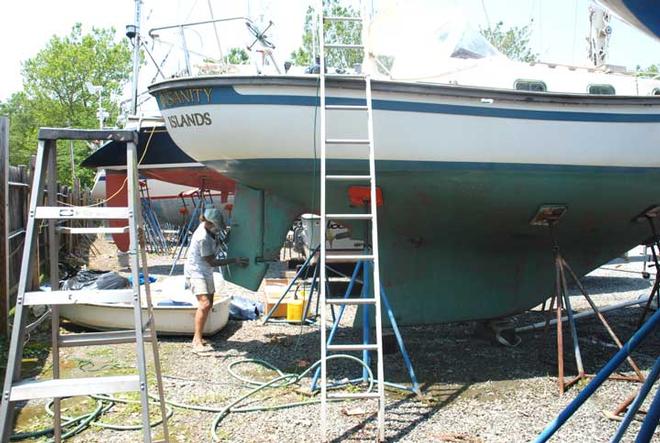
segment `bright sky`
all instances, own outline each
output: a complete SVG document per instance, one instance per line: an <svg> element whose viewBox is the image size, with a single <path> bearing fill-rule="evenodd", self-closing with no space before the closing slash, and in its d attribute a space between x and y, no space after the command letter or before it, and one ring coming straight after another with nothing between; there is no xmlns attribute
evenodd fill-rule
<svg viewBox="0 0 660 443"><path fill-rule="evenodd" d="M119 36L124 33L125 25L133 22L134 0L69 0L63 1L41 0L11 1L11 8L5 6L0 17L0 58L3 66L0 72L0 101L21 89L21 62L35 55L53 34L63 35L69 32L74 23L81 22L86 30L92 27L115 27ZM531 46L546 62L585 64L589 0L409 0L405 3L417 2L423 7L426 16L436 14L440 18L444 11L461 9L474 26L486 26L502 20L506 26L523 26L533 20ZM280 63L286 60L289 53L300 45L305 11L312 0L143 0L143 31L158 26L182 22L209 19L209 1L216 18L248 14L257 21L262 13L265 21L272 20L275 24L270 35L277 47L276 56ZM615 18L612 23L613 31L608 62L633 68L638 64L644 67L660 62L660 43ZM223 49L235 46L245 46L250 38L240 22L219 27ZM218 51L213 38L209 43L207 34L189 37L191 46L196 46L201 39L206 46L211 45L211 50ZM150 81L153 71L144 72L142 88ZM387 0L375 0L376 7ZM357 5L357 0L344 0ZM175 34L169 34L174 42Z"/></svg>

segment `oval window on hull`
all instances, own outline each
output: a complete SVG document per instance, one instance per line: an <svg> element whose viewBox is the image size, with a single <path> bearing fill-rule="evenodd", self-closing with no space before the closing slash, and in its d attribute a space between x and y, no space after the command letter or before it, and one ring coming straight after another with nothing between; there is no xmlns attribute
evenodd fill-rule
<svg viewBox="0 0 660 443"><path fill-rule="evenodd" d="M660 88L657 88L653 89L653 90L651 94L652 95L660 96Z"/></svg>
<svg viewBox="0 0 660 443"><path fill-rule="evenodd" d="M595 95L615 95L615 89L612 85L606 84L592 84L588 86L588 93Z"/></svg>
<svg viewBox="0 0 660 443"><path fill-rule="evenodd" d="M547 92L547 87L545 83L541 81L537 80L516 80L514 83L514 88L517 90L522 91L543 92Z"/></svg>

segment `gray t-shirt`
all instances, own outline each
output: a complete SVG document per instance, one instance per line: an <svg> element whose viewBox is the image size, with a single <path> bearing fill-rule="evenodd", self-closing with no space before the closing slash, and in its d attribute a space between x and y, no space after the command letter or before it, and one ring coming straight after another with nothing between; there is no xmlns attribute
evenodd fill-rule
<svg viewBox="0 0 660 443"><path fill-rule="evenodd" d="M187 259L184 266L184 275L189 278L212 278L214 268L202 257L215 256L218 249L218 245L216 239L204 228L204 222L202 222L192 235L188 252Z"/></svg>

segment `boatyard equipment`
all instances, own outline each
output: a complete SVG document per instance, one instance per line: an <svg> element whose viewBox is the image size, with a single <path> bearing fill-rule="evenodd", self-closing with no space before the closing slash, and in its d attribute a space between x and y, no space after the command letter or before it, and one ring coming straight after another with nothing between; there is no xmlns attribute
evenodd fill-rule
<svg viewBox="0 0 660 443"><path fill-rule="evenodd" d="M320 247L317 247L307 258L294 277L288 285L275 304L271 308L266 315L263 320L264 325L271 321L274 314L278 309L292 288L300 281L304 281L310 267L312 260L317 256ZM300 323L307 321L308 317L309 306L311 305L313 295L317 287L317 279L318 265L314 270L309 291L306 295L308 301L305 306L304 311L304 316L301 317ZM317 314L319 307L317 302Z"/></svg>
<svg viewBox="0 0 660 443"><path fill-rule="evenodd" d="M341 304L337 317L333 323L327 342L327 347L333 350L333 340L345 311L347 304L353 304L362 308L363 345L368 345L370 338L370 322L369 303L365 301L370 297L371 277L372 272L369 268L372 264L368 261L359 261L356 265L346 290L343 296L345 302ZM421 397L421 391L410 359L392 309L384 289L381 284L380 289L380 298L386 312L411 382L411 388L401 385L383 381L383 384L399 389L410 391ZM369 374L366 369L370 364L370 358L368 350L364 350L357 345L334 345L340 347L344 350L362 350L363 373L361 378L349 380L348 384L357 382L368 383ZM361 298L351 299L352 290L356 283L362 284ZM311 392L318 390L317 383L321 368L317 368L311 383ZM363 279L358 278L362 269ZM332 385L345 384L343 381Z"/></svg>
<svg viewBox="0 0 660 443"><path fill-rule="evenodd" d="M139 184L140 192L140 199L145 232L146 238L146 242L151 252L162 253L169 252L169 246L163 232L157 216L152 206L151 198L147 181L140 180Z"/></svg>
<svg viewBox="0 0 660 443"><path fill-rule="evenodd" d="M325 49L348 50L362 50L366 56L370 53L367 47L368 17L366 1L362 2L361 17L333 16L324 16L324 0L318 0L316 4L318 13L319 69L320 127L320 226L326 227L328 220L361 220L371 224L371 251L365 246L365 253L351 256L326 254L326 229L320 229L320 274L321 334L321 440L325 441L327 437L327 407L328 399L348 398L353 399L378 399L377 427L379 440L384 441L384 425L385 407L381 309L377 211L376 180L371 78L363 69L355 78L364 82L364 103L359 105L326 105L326 78L334 76L347 77L342 74L326 74ZM376 392L362 392L328 393L327 372L328 352L345 350L369 352L376 351L377 377L378 383ZM344 306L348 304L374 305L375 323L375 344L368 343L356 344L327 344L327 305L337 305ZM351 260L357 262L369 261L374 265L367 267L373 274L372 294L359 299L327 298L326 262ZM347 182L368 182L370 187L370 213L327 214L326 201L326 187ZM327 173L327 149L336 150L343 146L354 146L356 152L367 150L361 158L368 161L368 173L363 175L339 175ZM338 110L356 112L356 118L363 117L366 121L366 138L331 138L326 135L328 114ZM344 42L326 43L325 23L357 23L361 28L361 44L348 44ZM333 152L329 157L336 157Z"/></svg>
<svg viewBox="0 0 660 443"><path fill-rule="evenodd" d="M634 219L636 221L648 221L652 235L645 243L645 249L650 248L654 265L650 265L656 270L654 283L649 297L640 317L638 327L641 326L651 308L651 304L655 296L658 308L660 310L660 265L658 257L660 253L660 237L658 234L655 224L655 220L660 213L660 206L652 206Z"/></svg>
<svg viewBox="0 0 660 443"><path fill-rule="evenodd" d="M179 237L174 253L175 258L171 267L169 275L172 275L178 262L182 256L185 258L189 247L189 240L199 223L199 218L207 205L213 206L213 200L210 190L200 188L180 193L179 196L181 198L183 206L182 207L184 214L190 213L190 216L186 223L182 226L178 237ZM187 207L186 198L190 198L192 207L192 212L188 211Z"/></svg>
<svg viewBox="0 0 660 443"><path fill-rule="evenodd" d="M8 442L12 429L12 407L15 403L33 399L53 398L54 440L59 443L63 437L60 399L66 397L134 391L140 392L141 413L144 442L152 442L149 418L149 399L147 387L147 374L144 339L151 341L162 420L164 439L168 442L167 414L162 383L157 339L149 285L146 255L139 206L136 147L137 132L125 130L88 130L40 128L39 138L18 291L0 412L1 441ZM129 220L126 227L69 228L61 231L76 234L129 232L130 242L132 288L124 290L60 290L58 266L59 241L55 228L57 220L72 220L76 219ZM56 146L58 140L111 140L127 144L127 162L128 207L58 206L56 190L57 170ZM60 347L111 345L120 343L136 343L137 374L116 376L66 379L60 379ZM134 330L60 335L60 317L58 305L86 302L109 303L133 302L134 312ZM41 381L21 380L21 364L26 336L25 326L27 311L23 308L34 305L50 305L52 313L52 363L53 379ZM48 221L50 283L51 291L28 292L27 287L31 279L33 255L38 224L42 220ZM142 263L145 280L144 284L148 316L144 324L141 311L141 294L139 282L140 258ZM42 206L45 185L47 188L47 206Z"/></svg>
<svg viewBox="0 0 660 443"><path fill-rule="evenodd" d="M548 441L557 431L582 405L598 388L623 362L636 347L652 332L660 325L660 310L657 310L625 344L601 369L586 387L579 392L574 400L540 433L534 442L541 443ZM659 422L660 416L660 388L656 393L647 413L636 439L636 443L645 443L650 441ZM640 392L640 399L635 401L636 408L641 404L648 393L653 382L653 378L658 376L658 369L660 357L656 357L656 362ZM626 418L622 422L611 442L619 442L631 419ZM630 411L631 417L635 412L632 405Z"/></svg>
<svg viewBox="0 0 660 443"><path fill-rule="evenodd" d="M555 290L550 301L546 317L545 330L547 335L551 312L555 306L556 317L557 345L558 383L560 394L583 378L591 376L585 372L578 340L576 325L568 291L566 272L570 275L577 287L607 331L614 343L621 349L622 345L620 340L581 283L579 279L562 255L558 241L555 234L555 226L566 211L566 207L559 205L542 205L530 222L531 225L548 227L553 248L555 271ZM564 364L562 316L564 310L567 315L578 374L566 383L564 377ZM628 381L644 381L643 375L639 368L629 355L627 361L635 372L637 377L612 376L613 379L620 379Z"/></svg>

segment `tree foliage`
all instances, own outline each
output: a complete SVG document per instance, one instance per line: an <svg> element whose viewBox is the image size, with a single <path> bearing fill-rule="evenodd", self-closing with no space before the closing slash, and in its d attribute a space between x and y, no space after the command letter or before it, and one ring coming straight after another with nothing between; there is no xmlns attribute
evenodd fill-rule
<svg viewBox="0 0 660 443"><path fill-rule="evenodd" d="M534 62L538 61L539 57L538 53L534 53L529 46L531 31L530 24L520 27L512 27L506 30L502 21L498 21L494 27L480 28L482 34L489 42L510 59L525 62Z"/></svg>
<svg viewBox="0 0 660 443"><path fill-rule="evenodd" d="M229 50L229 54L225 57L227 64L249 64L249 55L245 50L241 48L234 47Z"/></svg>
<svg viewBox="0 0 660 443"><path fill-rule="evenodd" d="M23 90L14 94L4 103L0 103L0 113L10 116L10 161L15 164L25 164L36 150L38 128L42 126L90 128L98 127L97 113L99 96L88 90L88 84L102 87L102 107L109 113L108 124L115 122L119 112L118 99L131 71L131 50L126 39L116 43L114 29L104 29L92 28L90 33L83 33L81 24L76 24L67 37L53 36L42 50L22 64ZM60 179L64 184L72 181L70 152L68 143L58 153ZM90 152L90 147L85 143L75 143L74 148L75 163L79 164ZM93 170L77 169L76 174L84 185L89 185L94 175Z"/></svg>
<svg viewBox="0 0 660 443"><path fill-rule="evenodd" d="M660 64L654 64L642 69L640 65L636 65L636 69L638 77L649 78L660 78Z"/></svg>
<svg viewBox="0 0 660 443"><path fill-rule="evenodd" d="M310 6L306 12L302 41L302 46L292 52L291 57L293 64L301 66L309 66L313 64L313 54L318 54L317 21L317 10ZM332 21L324 23L325 43L356 44L360 43L361 24L357 22ZM358 49L345 49L327 48L326 53L326 66L337 68L352 68L356 64L362 63L364 53ZM329 0L324 3L324 15L329 16L339 16L356 17L360 14L351 7L342 5L340 0Z"/></svg>

